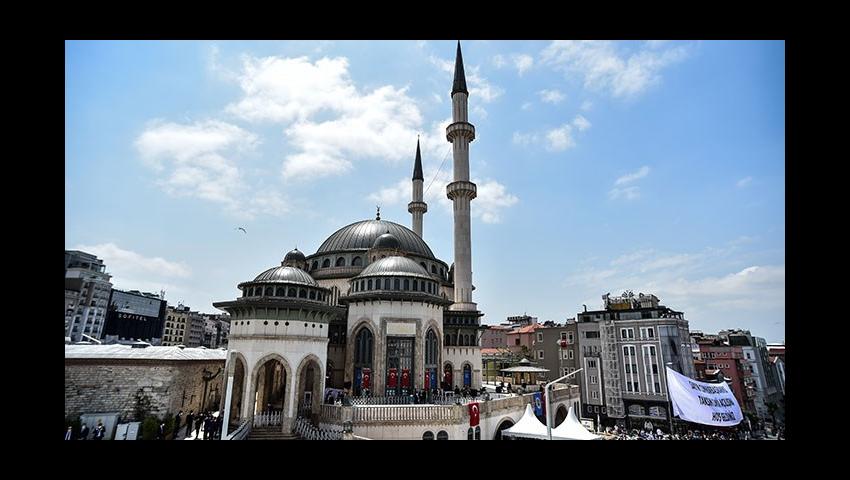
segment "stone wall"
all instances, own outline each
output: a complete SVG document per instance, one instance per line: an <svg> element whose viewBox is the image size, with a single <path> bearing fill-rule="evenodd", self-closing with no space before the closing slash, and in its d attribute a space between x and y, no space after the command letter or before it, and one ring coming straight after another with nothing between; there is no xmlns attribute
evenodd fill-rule
<svg viewBox="0 0 850 480"><path fill-rule="evenodd" d="M65 360L65 416L75 417L83 414L117 412L123 421L131 420L135 416L136 394L141 390L151 401L150 413L159 417L169 414L174 415L180 410L184 410L184 417L190 410L201 411L204 392L203 370L213 373L224 367L224 361L207 360L201 361L103 360ZM208 383L206 398L208 408L215 408L217 399L224 393L222 381L224 375L223 371Z"/></svg>

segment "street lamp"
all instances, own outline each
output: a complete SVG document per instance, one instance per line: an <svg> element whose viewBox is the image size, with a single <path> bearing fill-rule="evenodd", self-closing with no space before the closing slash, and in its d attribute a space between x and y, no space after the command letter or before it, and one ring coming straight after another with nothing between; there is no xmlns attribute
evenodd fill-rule
<svg viewBox="0 0 850 480"><path fill-rule="evenodd" d="M546 409L546 415L547 435L549 440L552 440L551 425L551 414L549 389L551 385L574 375L584 369L581 368L573 372L563 376L546 384L544 388L545 395Z"/></svg>

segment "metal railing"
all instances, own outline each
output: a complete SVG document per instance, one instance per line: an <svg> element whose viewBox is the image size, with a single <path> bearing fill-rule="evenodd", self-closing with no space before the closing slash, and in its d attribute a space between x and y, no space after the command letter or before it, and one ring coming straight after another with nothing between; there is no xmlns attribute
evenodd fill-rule
<svg viewBox="0 0 850 480"><path fill-rule="evenodd" d="M456 423L461 421L463 410L455 406L431 405L364 405L353 409L353 419L354 423L395 421L400 422L429 422L434 421Z"/></svg>
<svg viewBox="0 0 850 480"><path fill-rule="evenodd" d="M256 427L279 426L282 425L282 412L275 412L265 412L257 414L253 417L253 426Z"/></svg>
<svg viewBox="0 0 850 480"><path fill-rule="evenodd" d="M305 440L342 440L343 431L342 430L322 428L318 428L311 424L310 421L303 417L299 417L295 420L294 427L295 433Z"/></svg>
<svg viewBox="0 0 850 480"><path fill-rule="evenodd" d="M251 431L251 422L247 419L242 422L238 428L231 433L226 436L225 440L245 440Z"/></svg>

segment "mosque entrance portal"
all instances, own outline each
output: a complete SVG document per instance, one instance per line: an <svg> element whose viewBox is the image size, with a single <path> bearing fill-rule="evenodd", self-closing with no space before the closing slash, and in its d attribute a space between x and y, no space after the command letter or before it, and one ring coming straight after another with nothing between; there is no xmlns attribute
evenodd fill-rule
<svg viewBox="0 0 850 480"><path fill-rule="evenodd" d="M401 395L408 395L413 391L414 365L414 337L387 337L387 354L386 363L387 367L386 396Z"/></svg>

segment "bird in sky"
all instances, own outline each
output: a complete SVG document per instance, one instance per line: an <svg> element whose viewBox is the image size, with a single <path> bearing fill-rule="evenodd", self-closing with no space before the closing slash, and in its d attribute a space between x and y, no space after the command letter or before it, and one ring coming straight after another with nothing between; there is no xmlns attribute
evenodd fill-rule
<svg viewBox="0 0 850 480"><path fill-rule="evenodd" d="M247 234L246 230L242 227L238 227L234 229L236 230L240 230L244 233Z"/></svg>

